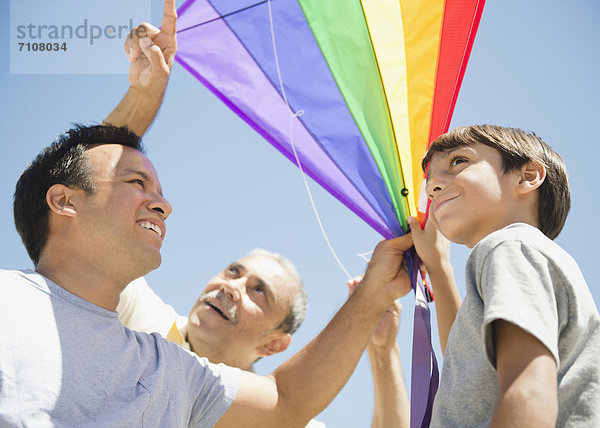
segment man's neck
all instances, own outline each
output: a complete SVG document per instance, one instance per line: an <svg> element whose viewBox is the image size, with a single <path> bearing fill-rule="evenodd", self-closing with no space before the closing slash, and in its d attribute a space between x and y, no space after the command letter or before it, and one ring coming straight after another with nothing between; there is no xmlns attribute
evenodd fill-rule
<svg viewBox="0 0 600 428"><path fill-rule="evenodd" d="M186 325L185 333L184 337L186 342L189 344L190 350L200 357L205 357L211 362L217 364L222 363L232 367L236 367L245 370L254 372L252 363L247 364L237 360L229 358L222 354L216 351L213 347L209 346L202 346L206 344L192 344L189 339L187 332L187 327Z"/></svg>
<svg viewBox="0 0 600 428"><path fill-rule="evenodd" d="M51 260L47 257L41 257L39 262L35 270L61 287L71 293L81 298L108 310L115 311L119 301L119 297L121 292L128 283L126 280L119 280L112 277L107 272L103 272L96 267L88 263L80 263L81 261L76 255L74 258L62 257L61 260Z"/></svg>

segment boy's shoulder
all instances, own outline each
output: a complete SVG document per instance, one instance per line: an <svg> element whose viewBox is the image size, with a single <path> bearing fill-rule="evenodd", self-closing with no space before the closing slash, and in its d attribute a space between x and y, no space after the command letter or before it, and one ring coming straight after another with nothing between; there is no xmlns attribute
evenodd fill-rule
<svg viewBox="0 0 600 428"><path fill-rule="evenodd" d="M573 259L569 253L535 227L522 223L515 223L490 234L483 239L474 247L469 259L468 265L478 271L487 266L493 265L498 267L502 266L514 268L518 266L533 265L540 269L550 269L554 272L561 272L561 277L568 278L572 281L585 283L577 262Z"/></svg>
<svg viewBox="0 0 600 428"><path fill-rule="evenodd" d="M545 235L537 228L528 224L522 223L515 223L491 233L481 240L473 249L473 253L488 253L498 247L505 245L514 245L530 247L544 253L548 252L557 256L567 254L565 250Z"/></svg>

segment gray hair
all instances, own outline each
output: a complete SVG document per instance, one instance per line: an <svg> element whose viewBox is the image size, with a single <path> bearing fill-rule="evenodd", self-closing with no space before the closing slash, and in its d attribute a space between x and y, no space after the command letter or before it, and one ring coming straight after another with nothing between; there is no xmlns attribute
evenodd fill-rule
<svg viewBox="0 0 600 428"><path fill-rule="evenodd" d="M299 327L305 318L307 307L307 296L302 279L295 265L288 259L280 254L271 252L260 248L256 248L246 254L249 256L262 256L270 258L280 264L292 278L296 284L297 288L296 296L290 306L290 311L283 320L277 327L286 333L293 334Z"/></svg>

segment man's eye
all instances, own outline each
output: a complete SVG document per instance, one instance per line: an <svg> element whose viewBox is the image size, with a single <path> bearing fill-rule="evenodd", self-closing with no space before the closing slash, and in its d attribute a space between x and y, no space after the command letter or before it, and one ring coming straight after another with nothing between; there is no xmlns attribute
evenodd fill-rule
<svg viewBox="0 0 600 428"><path fill-rule="evenodd" d="M259 285L255 287L255 291L260 294L264 294L265 293L265 289L264 286L260 285Z"/></svg>
<svg viewBox="0 0 600 428"><path fill-rule="evenodd" d="M226 269L226 272L235 276L239 275L239 270L238 268L234 266L231 266Z"/></svg>
<svg viewBox="0 0 600 428"><path fill-rule="evenodd" d="M143 189L144 187L144 181L140 179L134 179L136 180L131 180L130 183L139 184Z"/></svg>

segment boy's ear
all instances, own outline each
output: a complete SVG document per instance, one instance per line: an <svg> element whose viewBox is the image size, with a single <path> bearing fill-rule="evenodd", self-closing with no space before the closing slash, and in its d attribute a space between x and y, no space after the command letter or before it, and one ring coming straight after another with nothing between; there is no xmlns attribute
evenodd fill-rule
<svg viewBox="0 0 600 428"><path fill-rule="evenodd" d="M58 215L72 217L76 215L76 209L72 202L73 191L74 190L63 184L55 184L49 188L46 194L46 201L51 211Z"/></svg>
<svg viewBox="0 0 600 428"><path fill-rule="evenodd" d="M518 193L524 194L536 189L543 183L546 177L546 170L544 165L539 161L531 161L521 167L520 172L520 180L518 184Z"/></svg>
<svg viewBox="0 0 600 428"><path fill-rule="evenodd" d="M274 354L282 352L287 348L291 340L291 335L288 333L284 333L280 331L278 334L273 337L267 342L261 346L257 349L258 353L261 357L265 357Z"/></svg>

